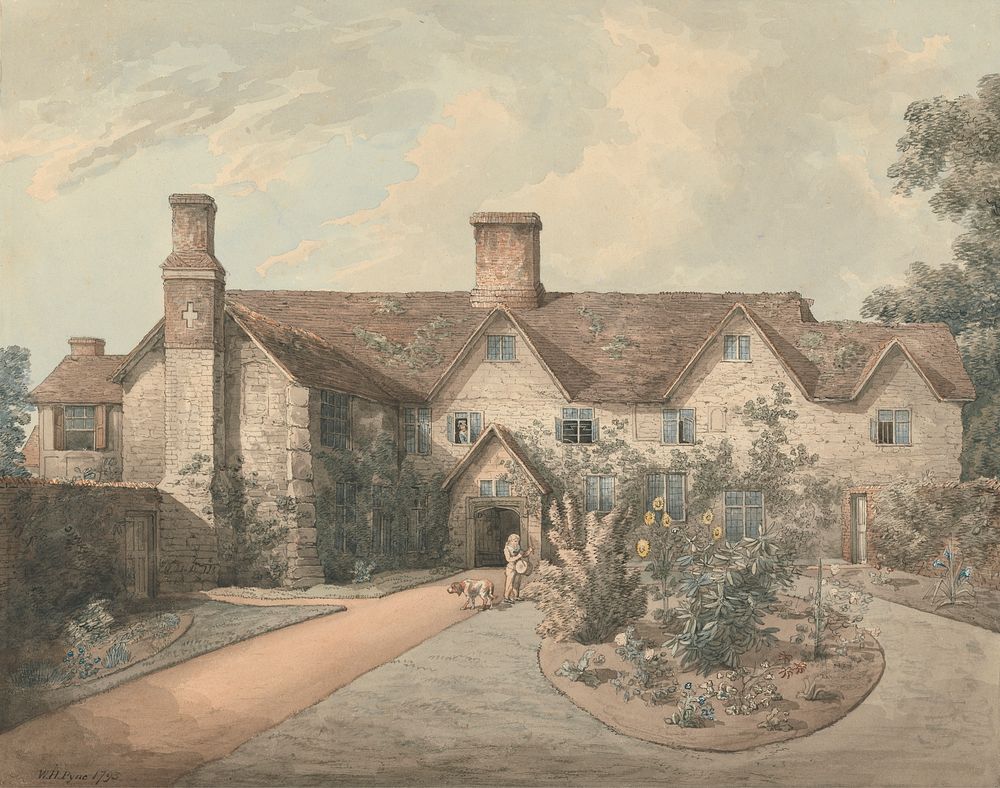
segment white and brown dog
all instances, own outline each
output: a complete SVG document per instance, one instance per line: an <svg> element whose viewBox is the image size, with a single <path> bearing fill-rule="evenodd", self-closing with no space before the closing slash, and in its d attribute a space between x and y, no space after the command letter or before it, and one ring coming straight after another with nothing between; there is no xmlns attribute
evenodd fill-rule
<svg viewBox="0 0 1000 788"><path fill-rule="evenodd" d="M452 583L447 590L449 594L465 595L466 600L461 609L475 608L477 598L482 600L481 610L491 608L495 597L493 582L487 579L474 580L466 579L459 582Z"/></svg>

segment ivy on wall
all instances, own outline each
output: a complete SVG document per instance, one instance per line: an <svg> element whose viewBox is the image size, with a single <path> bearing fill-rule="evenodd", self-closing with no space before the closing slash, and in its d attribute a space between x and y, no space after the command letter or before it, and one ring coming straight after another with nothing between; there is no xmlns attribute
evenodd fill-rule
<svg viewBox="0 0 1000 788"><path fill-rule="evenodd" d="M429 478L420 477L409 460L400 458L396 443L390 436L381 433L359 448L326 450L318 458L325 470L328 482L317 482L317 545L321 563L328 581L344 580L353 573L354 557L372 558L383 569L409 565L433 565L447 561L449 502L448 493L442 489L443 475L436 474ZM411 519L416 508L421 511L420 543L412 542ZM373 521L377 516L387 543L385 547L372 543L375 530ZM338 498L337 483L352 485L353 498Z"/></svg>

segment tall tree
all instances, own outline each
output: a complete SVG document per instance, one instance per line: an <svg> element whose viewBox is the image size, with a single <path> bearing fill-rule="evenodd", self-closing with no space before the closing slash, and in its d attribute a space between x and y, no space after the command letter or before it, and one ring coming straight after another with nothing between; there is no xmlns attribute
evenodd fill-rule
<svg viewBox="0 0 1000 788"><path fill-rule="evenodd" d="M24 457L20 449L25 439L25 425L30 421L29 412L32 408L28 399L30 364L30 353L28 349L14 345L0 348L0 476L22 476L28 474L22 464Z"/></svg>
<svg viewBox="0 0 1000 788"><path fill-rule="evenodd" d="M964 408L963 476L1000 476L1000 262L1000 74L989 74L979 81L977 93L953 98L938 97L911 103L906 111L907 131L897 142L898 160L888 168L896 193L909 196L917 190L933 193L929 202L933 212L959 224L964 230L953 245L955 261L935 268L921 261L911 265L905 286L877 288L864 302L862 315L897 322L946 322L955 335L979 397Z"/></svg>

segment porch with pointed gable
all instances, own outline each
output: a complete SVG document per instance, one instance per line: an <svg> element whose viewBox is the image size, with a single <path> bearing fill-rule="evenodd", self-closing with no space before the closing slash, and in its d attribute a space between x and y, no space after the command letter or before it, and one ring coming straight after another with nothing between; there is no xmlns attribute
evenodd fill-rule
<svg viewBox="0 0 1000 788"><path fill-rule="evenodd" d="M542 549L542 513L546 498L551 492L551 488L538 468L519 444L515 436L502 425L491 422L443 481L442 488L450 493L451 503L449 525L451 542L458 556L463 557L466 568L502 565L503 543L510 532L520 533L522 545L534 547L536 557Z"/></svg>

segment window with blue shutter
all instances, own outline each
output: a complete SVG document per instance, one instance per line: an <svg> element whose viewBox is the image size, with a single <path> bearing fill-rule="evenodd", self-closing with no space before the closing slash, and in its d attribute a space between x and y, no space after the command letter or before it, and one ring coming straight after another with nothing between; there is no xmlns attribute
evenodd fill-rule
<svg viewBox="0 0 1000 788"><path fill-rule="evenodd" d="M663 409L663 442L667 444L689 445L695 443L695 409Z"/></svg>
<svg viewBox="0 0 1000 788"><path fill-rule="evenodd" d="M463 412L449 414L447 420L447 427L448 439L451 443L467 445L475 442L481 434L483 425L483 414L479 412Z"/></svg>
<svg viewBox="0 0 1000 788"><path fill-rule="evenodd" d="M556 438L558 442L576 444L590 444L597 441L598 433L598 427L593 408L563 408L562 419L556 419Z"/></svg>
<svg viewBox="0 0 1000 788"><path fill-rule="evenodd" d="M494 361L511 361L515 360L515 337L511 335L489 335L487 338L487 360Z"/></svg>
<svg viewBox="0 0 1000 788"><path fill-rule="evenodd" d="M909 445L911 441L910 429L911 417L909 409L878 409L877 414L877 419L872 421L872 440L881 445Z"/></svg>

